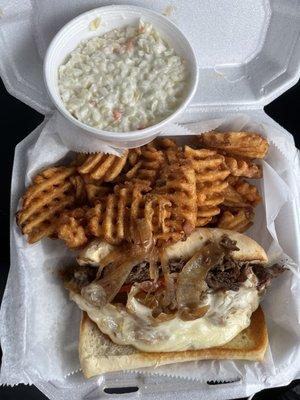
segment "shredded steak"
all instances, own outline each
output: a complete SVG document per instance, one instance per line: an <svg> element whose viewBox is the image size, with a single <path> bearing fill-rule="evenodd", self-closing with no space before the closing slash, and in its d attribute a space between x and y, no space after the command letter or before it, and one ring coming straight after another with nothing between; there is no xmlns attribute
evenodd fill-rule
<svg viewBox="0 0 300 400"><path fill-rule="evenodd" d="M255 265L251 268L258 279L257 289L259 290L259 291L267 287L271 284L271 280L276 277L280 275L286 268L283 267L278 264L273 264L275 265L266 268L261 266L262 265Z"/></svg>
<svg viewBox="0 0 300 400"><path fill-rule="evenodd" d="M206 279L207 286L214 290L229 290L238 291L241 285L253 271L256 276L258 281L257 286L258 291L263 290L270 285L272 279L283 272L285 268L277 264L269 267L265 267L260 265L252 265L247 262L241 262L237 261L232 258L232 252L240 250L236 245L236 241L231 240L228 236L224 235L220 240L219 245L222 249L224 253L219 263L209 270ZM80 288L88 284L96 278L96 268L86 267L79 267L74 270L73 282ZM125 284L132 284L136 282L150 281L149 268L149 262L143 262L134 267L125 282ZM181 260L175 260L170 262L168 270L172 273L179 273L187 261ZM110 265L104 269L103 274L109 271ZM160 276L163 276L162 271L160 266L158 266Z"/></svg>

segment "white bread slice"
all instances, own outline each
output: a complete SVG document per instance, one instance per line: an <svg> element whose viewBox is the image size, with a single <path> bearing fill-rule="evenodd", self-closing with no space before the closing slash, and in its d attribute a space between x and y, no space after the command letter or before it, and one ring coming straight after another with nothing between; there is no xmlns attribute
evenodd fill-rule
<svg viewBox="0 0 300 400"><path fill-rule="evenodd" d="M207 240L219 241L223 235L227 235L232 240L236 240L240 250L232 253L233 258L240 261L249 261L262 263L262 264L267 262L267 256L263 248L259 244L249 237L240 233L228 230L213 228L197 228L185 241L181 241L167 247L166 250L167 259L171 260L180 258L185 260L193 256L193 254L203 246ZM96 239L88 244L80 253L77 258L79 265L83 265L98 266L101 259L107 255L114 247L106 242L102 239Z"/></svg>
<svg viewBox="0 0 300 400"><path fill-rule="evenodd" d="M95 323L90 320L86 313L83 313L80 329L79 352L80 361L83 372L86 378L88 378L108 372L135 369L142 367L151 367L179 362L210 359L236 359L258 361L263 359L267 347L268 341L267 328L265 322L264 314L260 306L252 315L250 326L244 330L228 343L220 347L215 347L207 349L178 352L160 353L149 353L141 352L133 347L118 345L114 343L104 334L100 331Z"/></svg>
<svg viewBox="0 0 300 400"><path fill-rule="evenodd" d="M241 250L232 252L232 257L239 261L251 261L251 263L257 262L264 265L268 260L267 256L264 250L256 241L245 235L234 231L216 228L198 228L184 241L178 242L166 248L167 259L171 260L174 259L187 259L193 256L194 253L198 250L209 240L217 242L221 239L223 235L227 235L232 240L237 241L237 247Z"/></svg>

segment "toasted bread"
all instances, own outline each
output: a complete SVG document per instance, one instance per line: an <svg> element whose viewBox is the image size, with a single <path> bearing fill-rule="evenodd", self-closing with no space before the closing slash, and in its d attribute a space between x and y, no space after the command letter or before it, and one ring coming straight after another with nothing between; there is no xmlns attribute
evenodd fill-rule
<svg viewBox="0 0 300 400"><path fill-rule="evenodd" d="M228 343L220 347L179 352L159 353L146 353L138 350L131 346L118 345L112 342L109 338L100 331L95 323L91 321L87 314L84 312L82 317L80 329L79 352L81 367L86 378L90 378L94 376L107 372L134 369L142 367L152 367L179 362L210 359L236 359L258 361L263 359L267 347L268 341L267 328L265 322L264 314L260 306L252 315L250 326L244 330Z"/></svg>

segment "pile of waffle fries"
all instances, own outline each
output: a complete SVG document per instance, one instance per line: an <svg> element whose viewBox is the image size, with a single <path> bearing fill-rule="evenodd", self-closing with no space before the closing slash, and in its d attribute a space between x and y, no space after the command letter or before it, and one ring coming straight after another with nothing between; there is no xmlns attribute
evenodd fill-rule
<svg viewBox="0 0 300 400"><path fill-rule="evenodd" d="M262 177L261 167L253 161L264 158L268 149L268 142L258 134L246 132L210 132L195 137L193 145L178 146L175 141L167 138L158 139L142 147L126 151L122 157L100 153L89 155L77 154L69 165L50 167L39 173L22 198L21 208L17 214L17 222L23 233L27 235L28 242L33 243L45 237L63 239L69 248L82 247L95 237L104 239L113 245L132 240L137 220L143 220L150 228L157 243L174 242L185 239L196 227L207 226L223 228L243 232L251 226L254 215L254 208L262 200L256 187L244 179L257 179Z"/></svg>

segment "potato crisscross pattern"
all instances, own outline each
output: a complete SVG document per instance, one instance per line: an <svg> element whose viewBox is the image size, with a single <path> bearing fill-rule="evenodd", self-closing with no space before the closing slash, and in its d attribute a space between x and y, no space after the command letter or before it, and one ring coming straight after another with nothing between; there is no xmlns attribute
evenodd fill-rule
<svg viewBox="0 0 300 400"><path fill-rule="evenodd" d="M83 175L89 178L97 180L102 180L105 182L111 182L120 174L126 163L128 155L128 150L126 150L121 158L115 155L100 153L98 153L87 156L86 160L78 167L78 172Z"/></svg>
<svg viewBox="0 0 300 400"><path fill-rule="evenodd" d="M216 151L207 149L194 149L188 146L185 146L184 150L185 158L193 160L191 162L196 174L197 209L197 221L196 226L203 226L209 223L214 217L220 213L219 205L224 201L224 191L228 185L226 179L230 173L230 172L226 165L224 156L217 153Z"/></svg>
<svg viewBox="0 0 300 400"><path fill-rule="evenodd" d="M135 162L126 174L126 180L145 181L151 184L154 182L164 162L164 157L162 151L157 149L153 142L141 147L141 152L136 158Z"/></svg>
<svg viewBox="0 0 300 400"><path fill-rule="evenodd" d="M268 150L269 145L266 139L256 133L250 132L217 132L214 131L205 133L199 136L199 142L201 146L226 152L226 155L232 155L242 157L249 159L260 159L264 158Z"/></svg>
<svg viewBox="0 0 300 400"><path fill-rule="evenodd" d="M165 221L165 225L168 229L168 233L172 234L176 233L176 237L180 236L184 237L192 232L196 226L197 210L196 179L195 171L190 162L184 162L181 164L177 163L166 166L162 171L158 182L159 186L154 189L154 193L162 196L170 202L169 211L169 216Z"/></svg>
<svg viewBox="0 0 300 400"><path fill-rule="evenodd" d="M23 233L28 235L28 242L32 243L36 242L44 237L54 235L56 231L57 222L63 211L75 204L76 198L76 194L70 178L75 172L75 167L52 167L44 170L33 179L33 183L28 189L22 199L22 208L17 214L17 221Z"/></svg>
<svg viewBox="0 0 300 400"><path fill-rule="evenodd" d="M243 132L208 132L196 138L196 145L192 147L188 145L180 146L173 139L161 138L139 148L126 150L122 157L102 153L90 154L76 154L69 166L49 167L36 176L22 199L22 207L17 216L17 221L23 233L28 235L28 240L31 244L46 236L57 237L65 241L69 248L77 248L84 245L95 237L99 237L114 245L133 240L137 221L141 220L149 226L158 243L182 240L198 226L215 226L242 232L251 226L254 214L254 208L261 200L257 187L244 180L262 178L261 167L252 160L264 157L268 148L268 142L258 134Z"/></svg>

